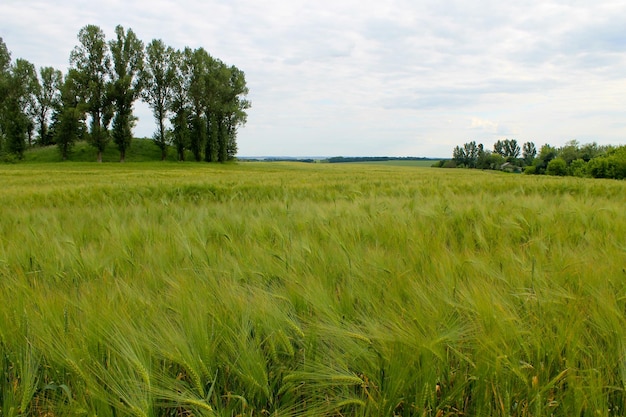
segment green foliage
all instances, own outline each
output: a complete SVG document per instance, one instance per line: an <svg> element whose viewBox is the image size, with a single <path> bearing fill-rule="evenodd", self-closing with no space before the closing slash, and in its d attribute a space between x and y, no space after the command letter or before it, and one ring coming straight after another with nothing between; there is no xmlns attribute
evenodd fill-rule
<svg viewBox="0 0 626 417"><path fill-rule="evenodd" d="M147 104L151 107L154 117L157 123L157 130L154 135L154 142L162 152L162 160L166 158L168 145L171 141L166 131L165 122L172 105L174 84L176 75L176 61L174 56L175 52L173 48L166 46L163 41L159 39L155 39L148 44L145 51L145 65L141 75L144 88L142 91L142 97Z"/></svg>
<svg viewBox="0 0 626 417"><path fill-rule="evenodd" d="M475 141L470 141L472 142L465 143L462 148L458 146L453 150L453 154L452 159L456 164L458 166L462 166L468 168L475 168L479 158L484 153L484 149L482 144L477 145Z"/></svg>
<svg viewBox="0 0 626 417"><path fill-rule="evenodd" d="M539 154L532 164L535 166L535 174L545 174L547 169L548 165L552 159L556 158L557 154L557 150L553 147L548 144L546 144L541 147Z"/></svg>
<svg viewBox="0 0 626 417"><path fill-rule="evenodd" d="M558 157L551 160L548 164L546 170L546 174L551 175L560 176L566 176L568 171L567 167L567 163L562 157Z"/></svg>
<svg viewBox="0 0 626 417"><path fill-rule="evenodd" d="M626 235L626 184L618 181L501 175L481 171L414 169L381 165L258 163L213 165L141 163L123 165L41 164L1 166L0 294L7 294L0 305L0 385L3 415L209 415L351 416L410 415L436 416L499 415L523 416L622 415L624 405L623 341L626 337L623 315L626 307L622 236ZM158 160L160 151L149 139L133 143L153 150ZM79 142L74 156L83 148L93 155L97 150Z"/></svg>
<svg viewBox="0 0 626 417"><path fill-rule="evenodd" d="M60 98L55 104L54 111L52 117L51 133L61 155L62 160L66 160L69 158L75 143L86 135L86 127L84 121L84 106L81 101L80 94L80 88L77 82L77 73L71 69L60 87Z"/></svg>
<svg viewBox="0 0 626 417"><path fill-rule="evenodd" d="M51 67L40 67L40 78L37 79L35 96L36 98L36 104L34 110L34 114L38 127L39 136L38 141L39 146L46 146L54 143L54 135L49 132L48 124L49 122L49 112L62 105L61 98L61 92L63 81L63 77L62 72Z"/></svg>
<svg viewBox="0 0 626 417"><path fill-rule="evenodd" d="M480 152L477 161L476 168L480 169L497 170L505 163L505 159L499 154L494 152L484 151L485 152Z"/></svg>
<svg viewBox="0 0 626 417"><path fill-rule="evenodd" d="M122 26L118 25L115 30L116 34L116 39L109 42L112 59L112 69L108 100L112 103L115 111L112 122L112 137L120 152L120 161L124 163L126 150L131 146L132 132L136 119L133 115L132 111L135 100L140 97L143 86L141 75L144 57L143 44L131 29L125 32Z"/></svg>
<svg viewBox="0 0 626 417"><path fill-rule="evenodd" d="M533 175L537 174L536 169L537 171L537 167L534 165L529 165L524 168L524 174L531 175Z"/></svg>
<svg viewBox="0 0 626 417"><path fill-rule="evenodd" d="M516 139L506 139L504 140L498 140L494 145L494 153L498 154L509 162L513 162L519 158L521 150Z"/></svg>
<svg viewBox="0 0 626 417"><path fill-rule="evenodd" d="M522 158L525 166L529 166L532 165L535 158L537 154L536 145L532 142L525 142L522 147Z"/></svg>
<svg viewBox="0 0 626 417"><path fill-rule="evenodd" d="M37 77L34 65L23 59L18 59L11 65L9 52L1 51L0 55L4 55L1 59L4 69L0 75L0 138L5 140L5 150L19 159L22 158L28 142L31 142L33 126L30 117L34 107L34 98L37 82Z"/></svg>
<svg viewBox="0 0 626 417"><path fill-rule="evenodd" d="M519 147L516 140L497 140L494 146L494 152L485 151L482 144L477 144L473 142L466 143L463 147L456 146L453 151L453 158L447 165L451 167L461 167L498 170L509 172L522 172L533 175L540 175L544 174L560 176L568 176L602 178L622 179L626 178L626 146L599 146L595 143L581 145L575 140L570 141L564 146L557 149L548 144L543 145L538 155L535 146L532 142L524 142L522 158L519 158Z"/></svg>
<svg viewBox="0 0 626 417"><path fill-rule="evenodd" d="M131 29L125 30L119 24L115 29L116 38L108 42L101 28L95 25L87 25L78 32L79 44L70 52L70 71L65 77L58 71L50 67L41 68L41 80L37 76L34 66L21 58L12 65L10 53L0 37L0 152L10 152L20 160L27 146L33 145L33 132L37 129L39 136L37 142L43 147L57 142L63 159L69 158L74 141L87 139L97 151L96 159L101 162L108 143L112 138L120 153L120 161L124 161L131 142L136 118L133 114L133 104L141 96L152 109L157 125L153 140L161 151L161 160L166 159L169 145L174 144L181 161L189 149L196 161L225 162L234 159L237 152L237 129L246 123L250 103L246 97L248 93L244 72L234 66L228 66L218 59L211 57L203 48L175 51L160 40L153 40L146 48ZM168 117L172 128L166 129Z"/></svg>
<svg viewBox="0 0 626 417"><path fill-rule="evenodd" d="M111 68L111 59L109 55L104 33L97 25L87 25L80 30L78 36L80 44L74 48L70 56L70 61L76 82L79 87L81 106L89 114L90 122L88 139L97 151L97 161L102 162L102 153L110 139L108 127L113 115L109 93L110 85L108 79Z"/></svg>
<svg viewBox="0 0 626 417"><path fill-rule="evenodd" d="M579 158L572 161L568 168L568 175L579 177L587 177L588 175L587 163L582 159Z"/></svg>

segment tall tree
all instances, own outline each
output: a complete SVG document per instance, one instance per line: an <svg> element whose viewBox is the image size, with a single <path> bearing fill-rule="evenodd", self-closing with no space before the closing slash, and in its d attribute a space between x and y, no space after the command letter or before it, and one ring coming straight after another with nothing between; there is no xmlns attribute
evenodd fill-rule
<svg viewBox="0 0 626 417"><path fill-rule="evenodd" d="M227 159L233 159L237 152L236 138L238 126L244 126L247 121L247 114L246 110L250 108L251 104L247 97L249 91L246 82L244 72L234 66L230 66L230 77L228 87L228 95L225 110L225 126L224 133L226 137L220 144L220 156L219 160L223 162Z"/></svg>
<svg viewBox="0 0 626 417"><path fill-rule="evenodd" d="M32 130L33 123L30 116L32 112L34 92L36 83L36 73L34 65L26 60L22 59L17 59L13 65L11 66L5 81L6 82L4 95L2 116L2 129L7 141L7 150L21 158L26 147L26 138Z"/></svg>
<svg viewBox="0 0 626 417"><path fill-rule="evenodd" d="M509 159L509 163L510 162L515 159L519 158L521 150L520 147L515 139L506 139L504 142L504 148L505 154L504 156Z"/></svg>
<svg viewBox="0 0 626 417"><path fill-rule="evenodd" d="M212 162L216 161L223 162L233 158L237 151L236 140L236 133L238 126L245 124L247 116L246 111L251 105L246 98L248 91L245 79L245 74L235 66L226 66L222 61L214 59L207 75L207 95L209 99L206 110L209 133L205 160Z"/></svg>
<svg viewBox="0 0 626 417"><path fill-rule="evenodd" d="M545 174L546 169L551 160L557 157L557 149L553 147L548 144L544 144L541 148L538 155L533 162L534 170L534 174Z"/></svg>
<svg viewBox="0 0 626 417"><path fill-rule="evenodd" d="M571 162L577 159L581 158L582 155L579 142L576 140L570 140L562 147L558 149L558 157L563 158L568 166L572 163Z"/></svg>
<svg viewBox="0 0 626 417"><path fill-rule="evenodd" d="M68 74L65 78L60 88L60 98L55 104L52 120L51 132L57 145L63 160L67 160L76 141L83 137L86 129L84 124L85 114L83 108L84 104L81 101L80 85L77 81L78 77L75 70L70 70Z"/></svg>
<svg viewBox="0 0 626 417"><path fill-rule="evenodd" d="M464 165L469 168L475 168L479 153L482 148L482 145L477 145L475 141L464 144Z"/></svg>
<svg viewBox="0 0 626 417"><path fill-rule="evenodd" d="M494 152L500 155L504 158L507 158L510 162L515 159L519 158L521 150L516 139L506 139L504 140L498 140L494 145Z"/></svg>
<svg viewBox="0 0 626 417"><path fill-rule="evenodd" d="M5 72L9 69L11 61L11 55L2 37L0 37L0 73L4 73Z"/></svg>
<svg viewBox="0 0 626 417"><path fill-rule="evenodd" d="M0 151L3 145L7 120L6 114L7 112L7 100L8 96L10 72L9 71L11 63L11 55L6 45L0 36Z"/></svg>
<svg viewBox="0 0 626 417"><path fill-rule="evenodd" d="M109 84L109 77L111 62L104 33L97 25L87 25L80 30L78 36L80 44L74 48L70 56L70 62L76 72L76 80L80 88L82 99L90 119L89 139L92 146L96 148L98 162L102 162L102 154L105 149L109 139L108 126L112 117L111 105L108 94Z"/></svg>
<svg viewBox="0 0 626 417"><path fill-rule="evenodd" d="M183 58L189 71L189 85L188 92L189 98L191 123L190 128L190 149L196 161L201 161L202 157L202 152L206 145L207 141L207 131L206 114L209 103L210 92L207 88L207 77L211 75L209 72L214 60L202 47L192 51L187 47L183 52Z"/></svg>
<svg viewBox="0 0 626 417"><path fill-rule="evenodd" d="M464 164L465 158L465 153L464 149L459 146L455 146L453 150L452 159L456 165L456 166L460 166Z"/></svg>
<svg viewBox="0 0 626 417"><path fill-rule="evenodd" d="M142 98L150 107L158 126L153 138L154 142L161 151L161 159L163 160L167 157L168 139L165 123L167 118L173 97L173 92L176 75L176 64L174 54L174 49L165 45L163 41L159 39L155 39L147 45L145 53L145 63L142 75L144 88L142 94Z"/></svg>
<svg viewBox="0 0 626 417"><path fill-rule="evenodd" d="M190 67L189 69L188 60L184 59L184 55L182 51L177 50L172 55L172 61L174 62L175 74L172 85L172 95L170 104L170 108L172 115L171 119L172 131L172 140L176 149L178 161L185 161L185 150L188 148L190 140L189 122L191 105L189 101Z"/></svg>
<svg viewBox="0 0 626 417"><path fill-rule="evenodd" d="M502 157L506 157L505 146L503 141L501 140L499 140L494 143L494 153L496 153L502 156Z"/></svg>
<svg viewBox="0 0 626 417"><path fill-rule="evenodd" d="M115 28L116 39L109 42L110 49L113 63L111 76L112 82L110 90L110 99L114 108L114 113L112 129L112 135L120 153L120 162L125 162L125 154L132 140L132 132L136 119L133 114L133 103L141 96L142 86L142 80L140 76L143 69L144 55L143 51L144 47L143 42L139 40L130 28L125 32L123 26L119 25Z"/></svg>
<svg viewBox="0 0 626 417"><path fill-rule="evenodd" d="M211 58L210 65L208 71L205 75L206 94L206 118L208 133L207 141L205 149L205 161L210 162L214 162L218 161L220 148L220 142L223 136L224 129L225 105L227 99L230 73L228 68L221 60Z"/></svg>
<svg viewBox="0 0 626 417"><path fill-rule="evenodd" d="M36 102L35 103L34 114L38 128L39 138L38 143L43 146L49 145L51 138L48 129L49 114L60 99L60 89L63 82L62 72L51 67L42 67L40 70L40 77L37 81L35 91Z"/></svg>
<svg viewBox="0 0 626 417"><path fill-rule="evenodd" d="M533 161L535 158L537 154L537 150L535 144L532 142L527 142L523 144L522 149L522 157L524 161L524 164L528 166L532 165Z"/></svg>

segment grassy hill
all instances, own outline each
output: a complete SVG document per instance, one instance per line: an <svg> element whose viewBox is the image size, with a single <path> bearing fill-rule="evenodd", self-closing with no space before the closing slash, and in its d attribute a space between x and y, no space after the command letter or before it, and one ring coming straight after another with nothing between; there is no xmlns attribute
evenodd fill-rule
<svg viewBox="0 0 626 417"><path fill-rule="evenodd" d="M151 139L134 139L126 153L126 162L136 162L157 161L161 161L161 152ZM63 162L60 153L56 146L50 146L46 147L34 147L27 150L24 155L24 162ZM91 146L86 142L80 142L75 145L68 161L79 162L95 162L97 157L96 149ZM103 162L120 162L119 152L115 144L110 143L103 154ZM168 152L167 161L175 161L177 160L174 148L172 146ZM190 155L185 159L192 159Z"/></svg>

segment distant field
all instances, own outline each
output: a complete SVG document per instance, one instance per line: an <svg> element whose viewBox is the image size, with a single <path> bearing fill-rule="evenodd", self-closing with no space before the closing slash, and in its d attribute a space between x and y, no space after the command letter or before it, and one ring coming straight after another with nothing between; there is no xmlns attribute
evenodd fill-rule
<svg viewBox="0 0 626 417"><path fill-rule="evenodd" d="M420 167L431 167L435 163L439 161L433 160L391 160L389 161L382 161L360 162L356 162L359 164L373 164L378 165L397 166Z"/></svg>
<svg viewBox="0 0 626 417"><path fill-rule="evenodd" d="M408 169L390 165L362 164L243 163L226 165L146 162L121 164L67 163L0 165L0 408L0 416L269 416L617 416L626 413L626 181L526 176L465 170Z"/></svg>

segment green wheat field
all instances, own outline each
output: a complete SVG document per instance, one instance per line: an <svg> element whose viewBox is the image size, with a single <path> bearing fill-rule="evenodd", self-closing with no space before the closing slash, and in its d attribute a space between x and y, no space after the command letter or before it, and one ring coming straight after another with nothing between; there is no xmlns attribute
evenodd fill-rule
<svg viewBox="0 0 626 417"><path fill-rule="evenodd" d="M220 165L163 163L91 164L86 163L24 164L0 167L0 416L434 416L620 416L626 414L626 181L526 176L489 172L359 164L249 163Z"/></svg>

